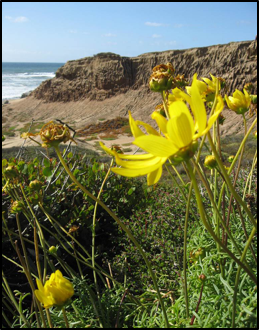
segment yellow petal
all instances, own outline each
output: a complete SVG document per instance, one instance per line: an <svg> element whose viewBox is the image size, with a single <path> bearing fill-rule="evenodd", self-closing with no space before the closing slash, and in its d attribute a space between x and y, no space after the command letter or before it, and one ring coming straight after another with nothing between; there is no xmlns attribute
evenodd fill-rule
<svg viewBox="0 0 259 330"><path fill-rule="evenodd" d="M134 122L137 124L135 125L139 125L137 126L141 125L146 129L147 133L155 135L160 136L160 135L153 127L148 124L138 120ZM144 134L143 132L142 136Z"/></svg>
<svg viewBox="0 0 259 330"><path fill-rule="evenodd" d="M112 156L115 156L116 152L107 147L100 141L99 143L103 150L107 153Z"/></svg>
<svg viewBox="0 0 259 330"><path fill-rule="evenodd" d="M133 177L142 176L154 171L155 171L164 164L167 159L168 158L161 158L160 161L155 164L148 167L145 166L141 168L136 168L132 169L126 168L112 168L112 171L117 174L128 177Z"/></svg>
<svg viewBox="0 0 259 330"><path fill-rule="evenodd" d="M195 75L194 77L191 89L191 97L192 101L191 108L194 115L195 121L196 122L198 123L198 127L199 131L200 132L204 130L206 126L207 118L206 110L204 104L204 103L200 94L198 88L196 84L196 80Z"/></svg>
<svg viewBox="0 0 259 330"><path fill-rule="evenodd" d="M129 110L129 122L132 134L135 138L139 136L145 135L144 134L141 130L137 125L133 118L132 119L131 113Z"/></svg>
<svg viewBox="0 0 259 330"><path fill-rule="evenodd" d="M158 182L161 177L162 173L162 167L161 165L158 169L150 173L148 173L147 177L147 181L148 185L152 185Z"/></svg>
<svg viewBox="0 0 259 330"><path fill-rule="evenodd" d="M219 115L222 111L224 107L224 102L221 96L219 95L217 98L217 103L214 114L209 118L208 123L206 128L203 132L199 132L199 133L195 135L194 139L196 139L207 133L210 129L214 123L217 119Z"/></svg>
<svg viewBox="0 0 259 330"><path fill-rule="evenodd" d="M125 161L116 156L116 161L117 165L121 166L125 168L133 169L146 168L155 165L159 162L161 161L161 157L153 157L147 160L133 161Z"/></svg>
<svg viewBox="0 0 259 330"><path fill-rule="evenodd" d="M184 102L176 101L170 105L169 112L170 110L170 120L168 121L167 128L168 134L170 138L174 145L179 149L188 145L192 142L193 137L194 133L194 125L193 120L189 111L187 107Z"/></svg>
<svg viewBox="0 0 259 330"><path fill-rule="evenodd" d="M116 154L116 156L122 159L133 160L146 160L154 157L154 155L150 154L144 154L134 155L120 154Z"/></svg>
<svg viewBox="0 0 259 330"><path fill-rule="evenodd" d="M159 136L149 135L148 136L144 135L137 138L136 139L133 143L147 152L154 155L154 156L163 157L169 157L175 153L176 153L178 149L171 141Z"/></svg>
<svg viewBox="0 0 259 330"><path fill-rule="evenodd" d="M167 126L167 119L159 113L156 111L154 111L151 116L152 119L155 120L161 131L165 136L167 133L166 124Z"/></svg>

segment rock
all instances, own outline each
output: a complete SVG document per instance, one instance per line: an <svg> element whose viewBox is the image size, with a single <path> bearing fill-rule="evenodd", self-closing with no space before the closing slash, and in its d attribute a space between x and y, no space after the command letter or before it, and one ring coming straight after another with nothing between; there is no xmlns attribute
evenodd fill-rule
<svg viewBox="0 0 259 330"><path fill-rule="evenodd" d="M257 85L257 40L252 41L235 42L207 47L195 48L184 50L172 50L161 52L146 53L136 57L130 58L111 53L101 53L94 56L68 62L63 66L57 70L55 78L43 82L32 94L35 98L43 100L47 102L62 102L79 101L85 99L103 101L114 96L125 93L130 90L134 90L144 86L148 94L147 83L152 72L152 68L158 64L170 62L175 67L176 73L185 74L185 77L190 80L196 71L199 77L206 77L211 73L227 80L230 78L229 84L230 92L233 92L236 88L242 89L245 82L251 82Z"/></svg>
<svg viewBox="0 0 259 330"><path fill-rule="evenodd" d="M28 91L30 92L26 92L22 94L20 98L21 98L21 99L26 97L30 95L32 92L33 91Z"/></svg>

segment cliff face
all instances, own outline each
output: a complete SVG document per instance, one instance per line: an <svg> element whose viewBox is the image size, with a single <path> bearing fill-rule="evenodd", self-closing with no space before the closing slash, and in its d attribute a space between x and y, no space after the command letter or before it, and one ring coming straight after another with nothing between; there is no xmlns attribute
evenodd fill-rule
<svg viewBox="0 0 259 330"><path fill-rule="evenodd" d="M141 89L144 93L149 93L148 82L153 67L159 64L170 62L175 68L177 74L184 74L186 78L190 80L196 71L199 77L209 77L209 73L226 79L231 94L237 88L241 90L246 82L251 82L257 86L257 41L247 41L245 42L235 42L221 45L183 50L176 50L161 52L146 53L134 58L124 57L111 53L101 53L94 56L68 62L56 72L56 77L42 83L32 94L34 98L42 100L46 102L62 102L79 101L87 99L90 100L103 101L108 98L134 90Z"/></svg>

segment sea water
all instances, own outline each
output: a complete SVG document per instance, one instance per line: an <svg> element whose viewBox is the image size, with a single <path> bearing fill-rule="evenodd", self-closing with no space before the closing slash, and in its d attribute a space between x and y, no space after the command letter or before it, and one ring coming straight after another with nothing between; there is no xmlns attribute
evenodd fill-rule
<svg viewBox="0 0 259 330"><path fill-rule="evenodd" d="M6 62L2 62L2 100L11 99L15 99L20 98L23 93L26 93L31 91L38 87L43 81L55 77L55 73L57 69L64 65L64 63L28 63Z"/></svg>

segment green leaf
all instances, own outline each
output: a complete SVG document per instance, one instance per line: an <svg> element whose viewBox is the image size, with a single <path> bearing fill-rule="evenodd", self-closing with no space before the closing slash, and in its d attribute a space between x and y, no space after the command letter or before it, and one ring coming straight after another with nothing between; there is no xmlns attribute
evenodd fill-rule
<svg viewBox="0 0 259 330"><path fill-rule="evenodd" d="M52 175L52 171L51 171L50 167L45 167L43 170L43 172L44 176L49 177Z"/></svg>
<svg viewBox="0 0 259 330"><path fill-rule="evenodd" d="M234 293L234 291L232 287L230 286L228 282L223 279L221 275L220 274L220 279L221 281L225 287L226 288L232 293Z"/></svg>
<svg viewBox="0 0 259 330"><path fill-rule="evenodd" d="M73 157L73 153L71 152L70 151L67 155L67 158L72 158Z"/></svg>
<svg viewBox="0 0 259 330"><path fill-rule="evenodd" d="M48 159L44 158L43 162L45 167L49 167L50 165L50 161Z"/></svg>
<svg viewBox="0 0 259 330"><path fill-rule="evenodd" d="M2 166L5 167L8 163L6 159L3 159L2 162Z"/></svg>

